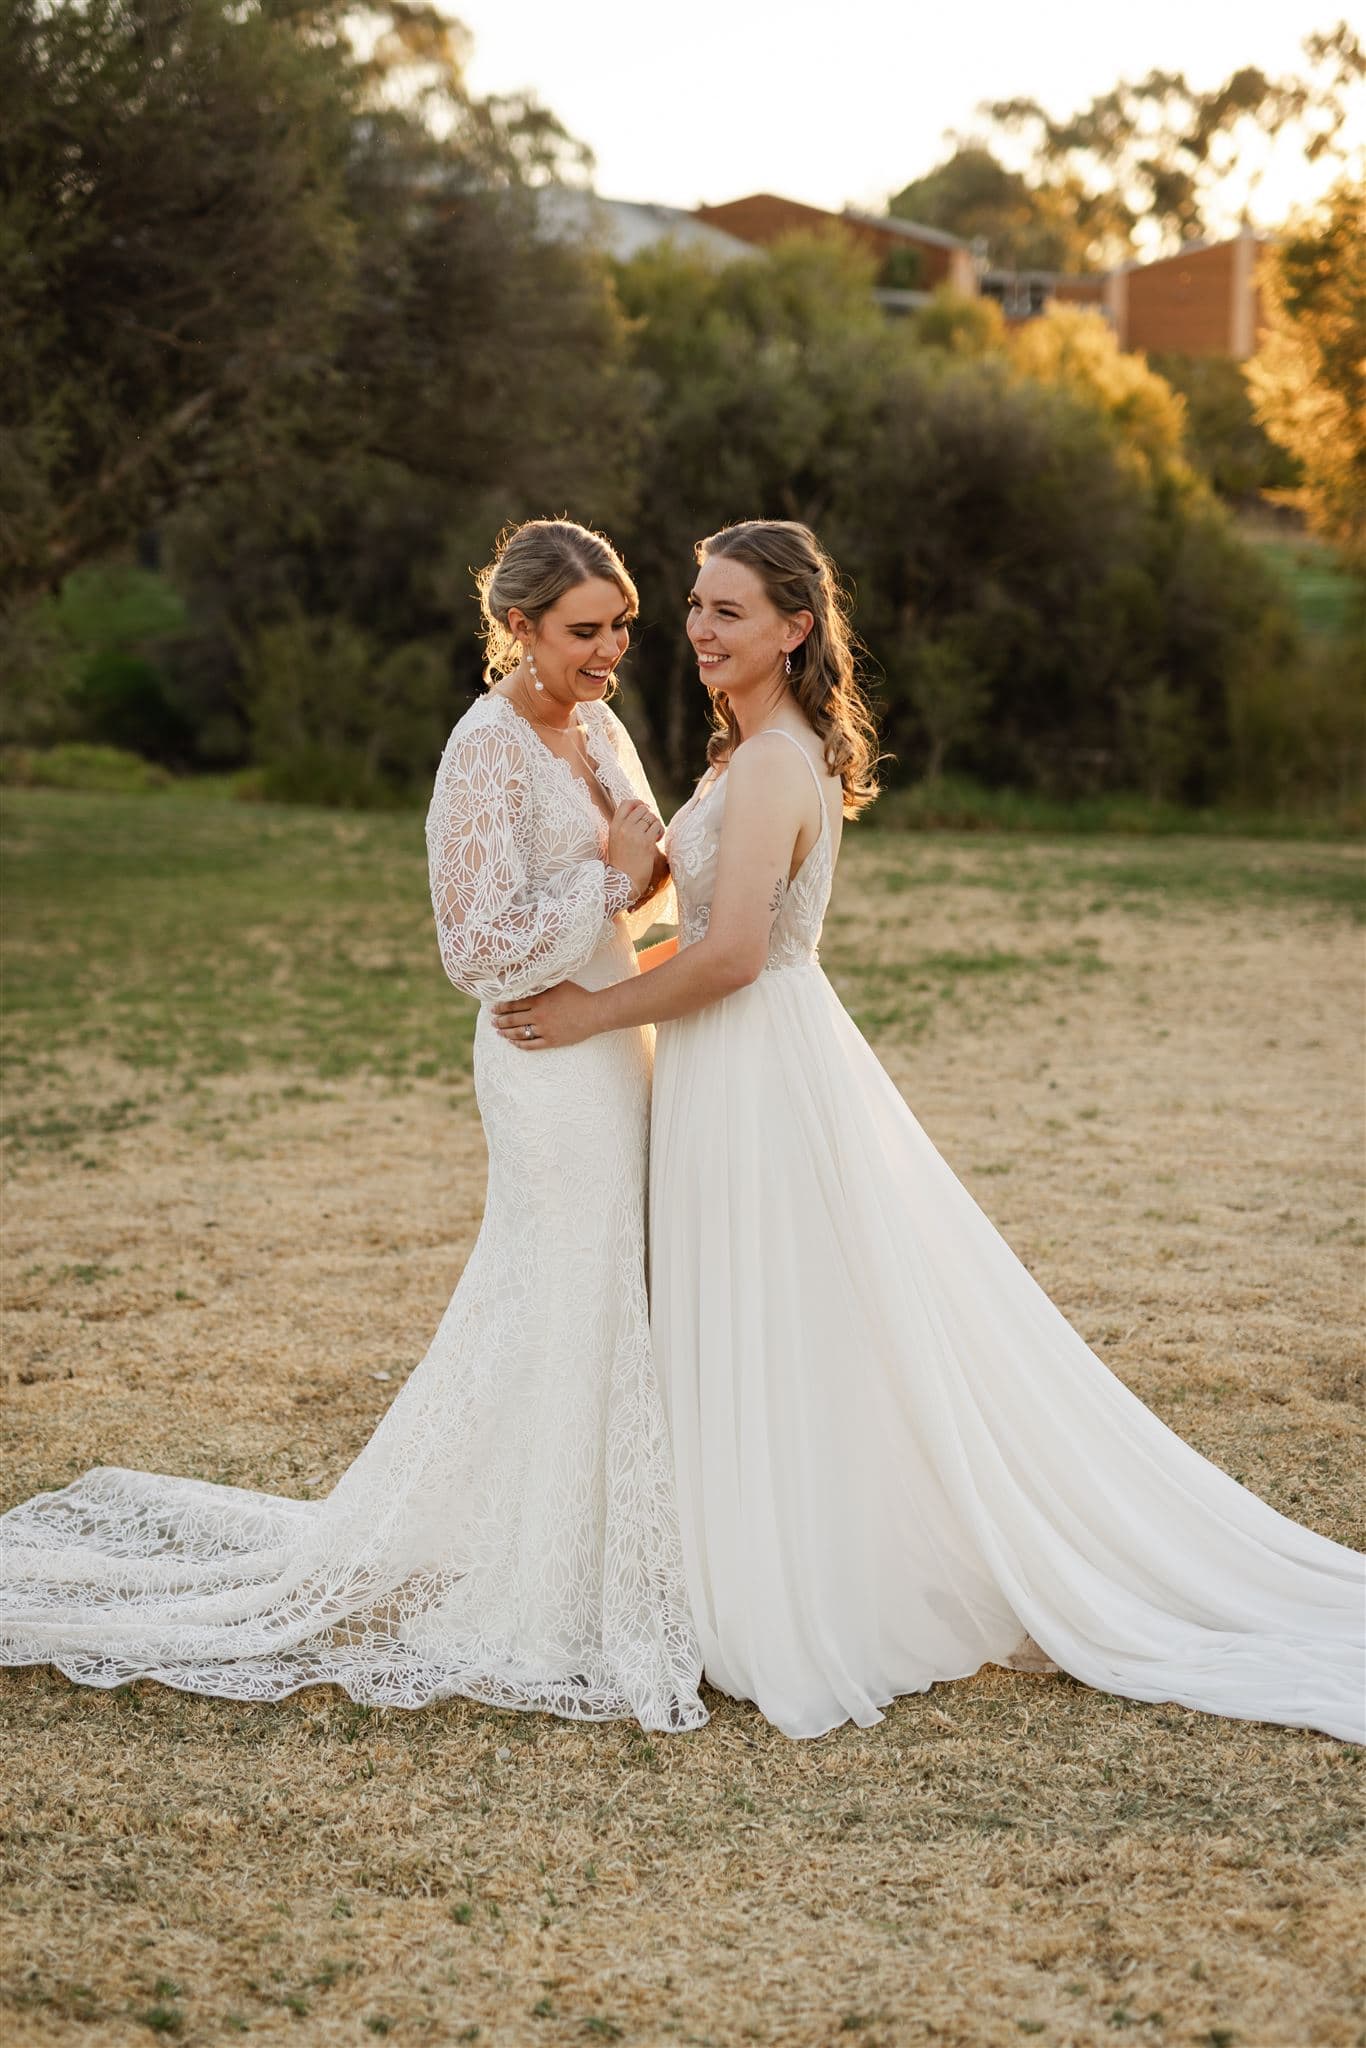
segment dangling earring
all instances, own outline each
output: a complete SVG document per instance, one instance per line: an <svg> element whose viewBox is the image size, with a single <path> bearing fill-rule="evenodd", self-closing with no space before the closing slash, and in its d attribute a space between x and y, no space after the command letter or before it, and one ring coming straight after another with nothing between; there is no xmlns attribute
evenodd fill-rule
<svg viewBox="0 0 1366 2048"><path fill-rule="evenodd" d="M534 682L535 689L539 692L544 692L544 686L539 676L534 656L528 643L525 653L525 658Z"/></svg>
<svg viewBox="0 0 1366 2048"><path fill-rule="evenodd" d="M784 655L784 673L786 677L790 677L793 671L790 652Z"/></svg>

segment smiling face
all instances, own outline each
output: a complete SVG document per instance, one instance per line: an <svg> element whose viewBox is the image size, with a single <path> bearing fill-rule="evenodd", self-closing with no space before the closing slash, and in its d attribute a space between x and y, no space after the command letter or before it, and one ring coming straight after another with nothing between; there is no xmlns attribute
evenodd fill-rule
<svg viewBox="0 0 1366 2048"><path fill-rule="evenodd" d="M631 610L621 589L608 578L590 578L569 588L534 624L516 607L510 609L507 623L525 650L529 646L545 696L562 705L601 700L608 692L613 672L628 648Z"/></svg>
<svg viewBox="0 0 1366 2048"><path fill-rule="evenodd" d="M718 553L701 562L689 600L687 631L698 662L699 676L709 691L723 691L733 702L754 692L785 688L783 658L801 643L812 622L809 612L786 616L773 605L758 574L744 562Z"/></svg>

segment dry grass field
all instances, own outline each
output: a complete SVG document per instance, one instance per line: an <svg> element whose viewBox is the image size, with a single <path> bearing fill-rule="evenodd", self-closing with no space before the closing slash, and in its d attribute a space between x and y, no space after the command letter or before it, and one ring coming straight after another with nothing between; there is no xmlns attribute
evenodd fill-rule
<svg viewBox="0 0 1366 2048"><path fill-rule="evenodd" d="M263 2042L640 2043L1084 2048L1359 2048L1366 2039L1361 1917L1363 1753L1326 1738L1097 1696L1070 1680L996 1671L898 1703L879 1727L795 1745L721 1698L705 1731L675 1739L499 1714L458 1702L413 1715L369 1712L326 1690L258 1709L138 1686L103 1695L37 1669L0 1675L7 1810L5 2043ZM83 799L30 791L9 801L4 1361L8 1373L4 1505L109 1461L306 1494L331 1485L425 1346L477 1229L484 1158L467 1074L470 1016L434 964L417 821L246 811L180 797ZM1057 1300L1118 1372L1184 1436L1286 1511L1347 1542L1366 1543L1362 1442L1361 960L1356 856L1335 845L903 838L864 827L849 836L825 963L932 1136Z"/></svg>

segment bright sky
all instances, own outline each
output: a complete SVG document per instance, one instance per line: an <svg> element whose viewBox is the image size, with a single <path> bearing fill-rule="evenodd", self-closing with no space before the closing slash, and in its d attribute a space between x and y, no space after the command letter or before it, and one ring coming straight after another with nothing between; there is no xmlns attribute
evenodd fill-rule
<svg viewBox="0 0 1366 2048"><path fill-rule="evenodd" d="M479 94L531 88L597 156L596 187L604 196L692 206L767 189L837 211L847 203L878 211L891 193L943 157L945 130L972 131L977 102L1019 96L1038 98L1058 117L1070 113L1122 78L1139 78L1152 69L1183 71L1193 86L1206 90L1246 64L1276 75L1299 68L1304 35L1331 27L1345 10L1344 0L1243 0L1145 0L1132 8L1059 0L939 0L729 0L722 6L690 8L638 0L441 0L475 36L469 83ZM1252 203L1257 224L1274 225L1292 205L1313 200L1327 176L1281 144ZM1366 144L1366 118L1359 107L1353 123L1357 145Z"/></svg>

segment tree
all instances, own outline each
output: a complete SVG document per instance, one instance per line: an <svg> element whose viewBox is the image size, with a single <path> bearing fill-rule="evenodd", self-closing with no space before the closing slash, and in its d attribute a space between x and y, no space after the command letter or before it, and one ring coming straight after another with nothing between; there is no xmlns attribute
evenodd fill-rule
<svg viewBox="0 0 1366 2048"><path fill-rule="evenodd" d="M833 493L821 532L859 592L857 627L884 669L885 737L909 776L951 763L989 783L1070 792L1139 786L1168 797L1207 797L1219 786L1229 755L1229 694L1273 638L1282 649L1278 589L1202 490L1173 471L1158 472L1124 446L1115 417L1093 399L1015 375L1000 358L960 361L923 351L886 375L854 464Z"/></svg>
<svg viewBox="0 0 1366 2048"><path fill-rule="evenodd" d="M1302 501L1312 526L1366 570L1366 183L1347 180L1339 185L1316 220L1306 221L1287 237L1266 263L1262 275L1266 328L1259 352L1245 369L1257 416L1273 440L1300 464L1303 476Z"/></svg>
<svg viewBox="0 0 1366 2048"><path fill-rule="evenodd" d="M584 171L588 154L530 97L477 100L464 87L465 31L429 5L387 0L368 11L374 41L362 58L348 39L357 22L334 0L88 0L81 6L5 0L0 41L0 385L0 547L10 591L40 590L188 499L240 479L266 491L284 482L293 457L366 441L372 413L337 363L343 336L364 320L392 331L392 298L411 294L416 244L437 248L442 217L493 207L501 235L525 235L525 220L509 221L528 181ZM427 468L431 437L408 433L405 455Z"/></svg>
<svg viewBox="0 0 1366 2048"><path fill-rule="evenodd" d="M699 767L705 736L696 675L681 623L695 570L694 542L727 522L757 515L794 518L820 526L843 479L856 472L884 377L914 345L908 332L886 319L872 298L873 260L842 238L794 236L778 242L762 262L739 262L717 271L668 247L647 250L618 269L618 290L631 327L645 415L637 511L621 535L647 607L626 674L644 679L631 686L654 777L680 792Z"/></svg>
<svg viewBox="0 0 1366 2048"><path fill-rule="evenodd" d="M1199 92L1179 73L1154 71L1138 82L1122 82L1067 118L1055 119L1038 101L1024 97L990 104L982 110L1005 133L1025 135L1032 155L1025 175L1031 187L1048 192L1060 181L1074 180L1090 205L1110 204L1099 216L1106 245L1095 252L1107 264L1131 254L1134 231L1140 222L1154 222L1167 245L1205 234L1229 208L1229 193L1239 181L1244 215L1253 203L1260 172L1253 164L1257 153L1280 144L1314 160L1343 154L1342 130L1366 80L1366 52L1345 20L1329 31L1304 39L1305 75L1273 79L1255 67L1241 67L1215 89Z"/></svg>
<svg viewBox="0 0 1366 2048"><path fill-rule="evenodd" d="M1185 411L1183 401L1141 355L1122 351L1108 322L1096 310L1054 302L1041 317L1023 324L1010 338L1009 353L1017 372L1035 382L1064 390L1080 402L1095 407L1110 420L1119 443L1152 476L1189 474L1184 457Z"/></svg>
<svg viewBox="0 0 1366 2048"><path fill-rule="evenodd" d="M302 16L284 0L228 8L216 0L90 0L80 7L6 0L0 45L0 417L0 548L11 590L52 588L71 567L133 533L175 496L227 475L259 472L322 379L349 287L352 255L343 191L357 97L345 51L323 16Z"/></svg>
<svg viewBox="0 0 1366 2048"><path fill-rule="evenodd" d="M1290 489L1297 481L1299 469L1290 456L1273 442L1256 416L1242 364L1228 357L1149 352L1148 364L1184 401L1186 412L1186 451L1191 462L1221 498L1238 505L1253 506L1265 493Z"/></svg>
<svg viewBox="0 0 1366 2048"><path fill-rule="evenodd" d="M1088 191L1078 171L1036 171L1032 178L1004 166L984 142L965 142L931 172L907 185L888 202L890 213L951 232L970 242L981 242L993 267L1078 273L1101 267L1109 250L1129 247L1130 220L1114 192Z"/></svg>
<svg viewBox="0 0 1366 2048"><path fill-rule="evenodd" d="M0 261L28 293L0 328L0 364L18 395L0 501L16 588L34 590L151 526L189 607L189 623L158 656L202 762L240 761L252 740L297 795L327 750L359 750L328 783L376 798L414 786L421 745L378 743L403 690L427 703L436 674L447 714L478 676L469 572L507 518L564 509L611 522L629 505L636 405L620 314L599 258L537 241L530 183L585 161L553 116L529 100L476 101L463 85L464 31L430 7L394 0L368 19L376 37L360 54L343 41L325 0L95 0L90 14L18 0L29 30L6 48L28 65L30 121L1 143L10 198L0 224ZM331 649L348 677L373 658L377 686L327 725L321 692L286 688L291 648L319 674ZM38 666L53 637L13 618L8 634L34 704L25 732L57 732L72 689L42 686ZM139 694L128 651L114 647L99 673L104 714Z"/></svg>

